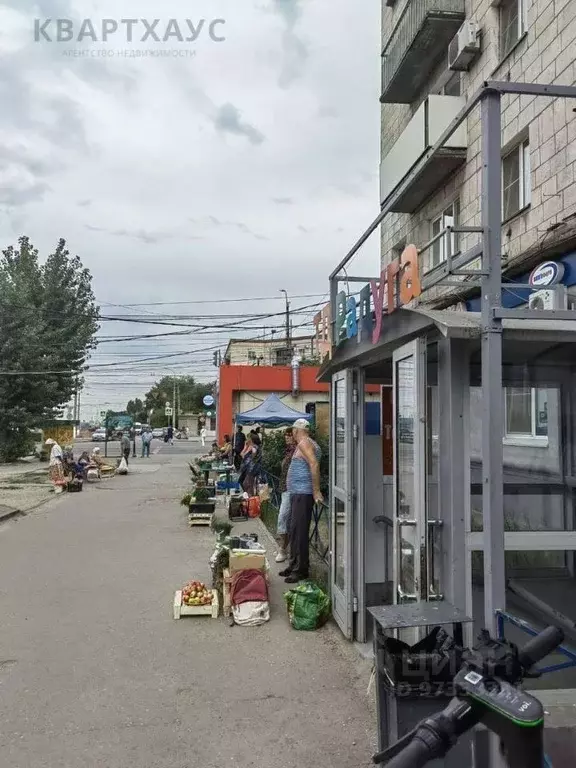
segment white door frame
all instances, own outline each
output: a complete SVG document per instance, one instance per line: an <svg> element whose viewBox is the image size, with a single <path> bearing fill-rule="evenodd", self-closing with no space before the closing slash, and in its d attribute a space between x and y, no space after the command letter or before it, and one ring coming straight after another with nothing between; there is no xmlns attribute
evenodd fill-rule
<svg viewBox="0 0 576 768"><path fill-rule="evenodd" d="M428 591L426 567L427 529L426 500L426 338L419 338L393 352L393 391L394 415L393 420L394 442L394 565L394 603L424 600L428 599ZM412 502L409 516L403 515L400 506L398 477L400 468L399 454L400 446L398 418L400 401L398 387L398 364L409 359L413 360L413 473ZM404 591L401 586L402 535L407 536L411 542L414 549L413 562L414 576L412 589Z"/></svg>
<svg viewBox="0 0 576 768"><path fill-rule="evenodd" d="M354 437L353 422L353 371L348 369L332 376L331 421L330 434L333 447L331 454L331 476L330 497L331 536L330 579L333 615L344 634L350 640L353 635L353 574L354 570L353 555L353 522L352 513ZM339 451L338 438L339 434L342 438L342 459L344 471L340 478L337 477L338 455ZM337 546L343 534L344 538L340 549L344 564L342 581L338 573L339 564ZM339 431L337 422L338 418L343 418L344 422ZM344 507L338 511L339 506Z"/></svg>

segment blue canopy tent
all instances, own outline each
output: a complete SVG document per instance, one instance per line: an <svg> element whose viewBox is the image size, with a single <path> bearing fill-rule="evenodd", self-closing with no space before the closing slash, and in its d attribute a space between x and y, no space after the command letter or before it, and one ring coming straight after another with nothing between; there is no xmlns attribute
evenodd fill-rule
<svg viewBox="0 0 576 768"><path fill-rule="evenodd" d="M306 419L309 423L311 420L311 415L306 413L299 412L283 403L276 394L271 394L259 405L252 409L236 415L235 419L236 425L247 425L258 424L276 427L292 424L296 419Z"/></svg>

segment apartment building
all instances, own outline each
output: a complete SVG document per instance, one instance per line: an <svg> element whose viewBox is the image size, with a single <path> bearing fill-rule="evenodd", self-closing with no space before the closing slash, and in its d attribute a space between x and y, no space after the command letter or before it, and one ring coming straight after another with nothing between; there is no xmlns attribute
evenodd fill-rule
<svg viewBox="0 0 576 768"><path fill-rule="evenodd" d="M421 266L423 277L442 267L448 255L471 252L479 242L480 234L457 234L445 229L452 226L478 227L481 223L481 119L478 107L456 131L423 173L410 176L411 169L435 142L481 84L488 80L569 85L576 84L576 3L563 0L389 0L383 6L383 29L381 111L381 204L402 183L406 189L381 226L382 265L394 260L410 242L422 249ZM550 297L560 310L574 305L576 282L569 269L576 264L576 103L572 100L516 95L502 99L502 264L507 277L527 283L531 269L548 258L568 266L563 290ZM517 387L505 390L508 462L521 461L528 448L542 448L546 443L549 423L554 423L553 392ZM453 287L431 288L421 297L420 304L438 308L457 305L465 299L469 310L479 310L478 292L466 289L467 278L452 276L463 283L462 291ZM528 292L503 291L503 304L512 307L529 301ZM478 268L481 259L474 259L467 267ZM511 446L527 449L513 456Z"/></svg>
<svg viewBox="0 0 576 768"><path fill-rule="evenodd" d="M576 1L564 0L385 0L382 9L382 53L380 202L382 212L330 274L330 305L315 318L318 342L328 348L318 379L331 385L331 509L333 528L331 585L334 617L345 635L364 642L390 601L409 612L414 601L447 602L482 626L492 627L503 606L514 605L515 615L540 627L554 611L575 618L576 574L576 499L573 488L576 459L576 312L514 313L512 309L576 310L576 143L576 97L512 94L502 87L482 88L488 82L575 86ZM502 289L480 298L480 266L487 276L500 255L494 236L493 211L482 196L482 143L493 136L499 104L501 109L500 159L492 153L485 174L486 191L500 162ZM368 278L354 276L350 263L380 222L381 263ZM364 431L365 387L376 384L381 386L381 419L379 435ZM498 584L484 557L485 550L502 563ZM455 129L455 120L477 93L483 107L473 106ZM484 523L498 506L504 516L492 529ZM486 349L498 333L502 346L490 358ZM576 677L568 674L552 684L576 686ZM503 533L503 540L485 541L488 529ZM485 324L499 312L504 320L496 329ZM492 131L482 132L481 108ZM499 504L492 504L486 489L491 487ZM434 145L454 128L440 150Z"/></svg>
<svg viewBox="0 0 576 768"><path fill-rule="evenodd" d="M437 139L473 93L486 80L572 85L575 81L576 3L565 0L389 0L383 5L381 157L381 203L403 182L406 189L381 227L382 263L392 261L409 242L421 247L450 225L480 226L480 157L481 137L480 110L474 110L423 173L408 179L411 169ZM513 272L549 257L558 258L576 246L576 187L574 170L576 157L576 105L570 100L523 96L505 96L502 105L502 252L507 271ZM477 234L445 234L422 254L424 275L442 264L448 253L466 252L478 242ZM454 302L457 292L439 288L426 296L426 301L441 306Z"/></svg>
<svg viewBox="0 0 576 768"><path fill-rule="evenodd" d="M282 366L290 366L293 356L297 355L303 360L312 361L317 359L317 344L315 336L294 336L288 344L285 338L257 339L229 339L224 356L224 363L231 365Z"/></svg>

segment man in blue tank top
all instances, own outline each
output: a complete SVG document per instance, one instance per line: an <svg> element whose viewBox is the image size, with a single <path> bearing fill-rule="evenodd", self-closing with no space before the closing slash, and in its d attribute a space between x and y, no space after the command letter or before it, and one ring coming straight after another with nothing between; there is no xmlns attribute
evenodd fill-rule
<svg viewBox="0 0 576 768"><path fill-rule="evenodd" d="M290 495L291 513L289 534L291 559L288 567L279 574L285 577L286 583L295 583L309 577L309 532L314 504L323 500L320 490L320 471L319 466L321 451L317 443L309 436L309 423L304 419L297 419L293 425L293 435L296 446L287 474L287 490Z"/></svg>

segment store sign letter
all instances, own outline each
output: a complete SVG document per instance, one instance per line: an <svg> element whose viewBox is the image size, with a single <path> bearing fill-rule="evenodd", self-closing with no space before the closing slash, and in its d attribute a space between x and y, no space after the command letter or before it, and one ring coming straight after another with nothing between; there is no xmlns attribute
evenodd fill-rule
<svg viewBox="0 0 576 768"><path fill-rule="evenodd" d="M337 299L336 326L336 344L357 336L359 342L370 338L374 344L380 339L384 314L389 314L421 295L421 284L419 275L418 252L414 245L408 245L399 258L387 265L382 271L379 281L375 280L364 287L360 293L358 304L354 297L348 297L344 291L339 293Z"/></svg>

